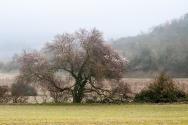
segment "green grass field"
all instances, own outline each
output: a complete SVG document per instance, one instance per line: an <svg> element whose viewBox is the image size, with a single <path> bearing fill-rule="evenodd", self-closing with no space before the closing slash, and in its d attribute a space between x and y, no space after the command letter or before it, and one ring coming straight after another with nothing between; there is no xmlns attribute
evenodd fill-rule
<svg viewBox="0 0 188 125"><path fill-rule="evenodd" d="M0 125L188 125L188 105L184 104L171 104L165 105L143 104L126 104L124 105L0 105Z"/></svg>

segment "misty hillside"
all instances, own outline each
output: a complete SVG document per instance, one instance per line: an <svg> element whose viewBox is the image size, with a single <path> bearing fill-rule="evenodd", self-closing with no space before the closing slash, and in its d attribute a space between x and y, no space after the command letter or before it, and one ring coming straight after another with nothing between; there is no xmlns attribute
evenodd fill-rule
<svg viewBox="0 0 188 125"><path fill-rule="evenodd" d="M132 37L129 37L121 38L113 42L113 46L127 56L129 60L129 65L127 70L132 73L141 72L150 74L153 73L160 71L166 71L172 74L180 77L183 76L188 76L188 65L187 67L188 61L188 14L186 14L186 15L180 18L157 26L153 28L152 29L149 33L140 34L136 36Z"/></svg>

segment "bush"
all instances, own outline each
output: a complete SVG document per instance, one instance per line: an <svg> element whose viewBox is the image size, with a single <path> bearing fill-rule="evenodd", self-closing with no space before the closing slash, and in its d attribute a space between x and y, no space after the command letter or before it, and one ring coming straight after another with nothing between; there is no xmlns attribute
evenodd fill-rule
<svg viewBox="0 0 188 125"><path fill-rule="evenodd" d="M8 86L0 86L0 103L8 103L10 101L9 90Z"/></svg>
<svg viewBox="0 0 188 125"><path fill-rule="evenodd" d="M149 85L147 89L143 90L135 96L135 101L150 102L158 103L163 102L176 102L178 101L186 98L186 93L178 88L175 84L173 80L167 75L165 73L161 73L155 80L152 84Z"/></svg>
<svg viewBox="0 0 188 125"><path fill-rule="evenodd" d="M8 92L8 87L6 86L0 86L0 97L6 96Z"/></svg>
<svg viewBox="0 0 188 125"><path fill-rule="evenodd" d="M68 92L64 92L54 91L50 91L50 95L53 99L54 103L59 103L68 102L68 101L71 96L72 95Z"/></svg>
<svg viewBox="0 0 188 125"><path fill-rule="evenodd" d="M122 81L118 81L118 83L117 83L111 87L111 94L112 92L111 97L112 97L114 102L126 102L131 98L130 95L132 93L130 87L126 82Z"/></svg>
<svg viewBox="0 0 188 125"><path fill-rule="evenodd" d="M13 103L26 103L26 102L28 98L28 96L36 96L37 94L37 93L34 87L31 86L27 84L21 83L14 83L16 84L12 84L11 88L11 92L13 100Z"/></svg>
<svg viewBox="0 0 188 125"><path fill-rule="evenodd" d="M95 88L91 86L87 86L86 90L87 90L90 92L86 94L85 93L83 102L86 103L121 103L130 101L132 92L130 86L123 80L104 80L102 81L96 81L96 83L94 83L98 86L95 86Z"/></svg>

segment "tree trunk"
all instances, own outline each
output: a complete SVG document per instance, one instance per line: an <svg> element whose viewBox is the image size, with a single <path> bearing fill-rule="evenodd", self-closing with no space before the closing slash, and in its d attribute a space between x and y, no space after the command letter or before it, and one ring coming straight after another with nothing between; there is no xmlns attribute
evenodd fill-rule
<svg viewBox="0 0 188 125"><path fill-rule="evenodd" d="M73 103L81 103L82 100L84 96L84 89L86 82L81 82L81 80L77 80L79 81L76 81L75 86L73 92Z"/></svg>

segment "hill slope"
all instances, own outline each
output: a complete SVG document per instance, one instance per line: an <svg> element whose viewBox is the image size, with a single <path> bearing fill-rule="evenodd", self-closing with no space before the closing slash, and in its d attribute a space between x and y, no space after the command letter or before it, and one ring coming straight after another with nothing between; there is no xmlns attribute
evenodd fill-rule
<svg viewBox="0 0 188 125"><path fill-rule="evenodd" d="M173 20L164 24L159 25L155 27L148 33L142 34L132 37L121 38L113 42L113 47L114 47L119 50L128 57L129 61L128 72L133 74L137 72L147 73L151 74L160 71L166 71L170 73L172 75L182 77L188 77L188 14L185 15L179 19Z"/></svg>

